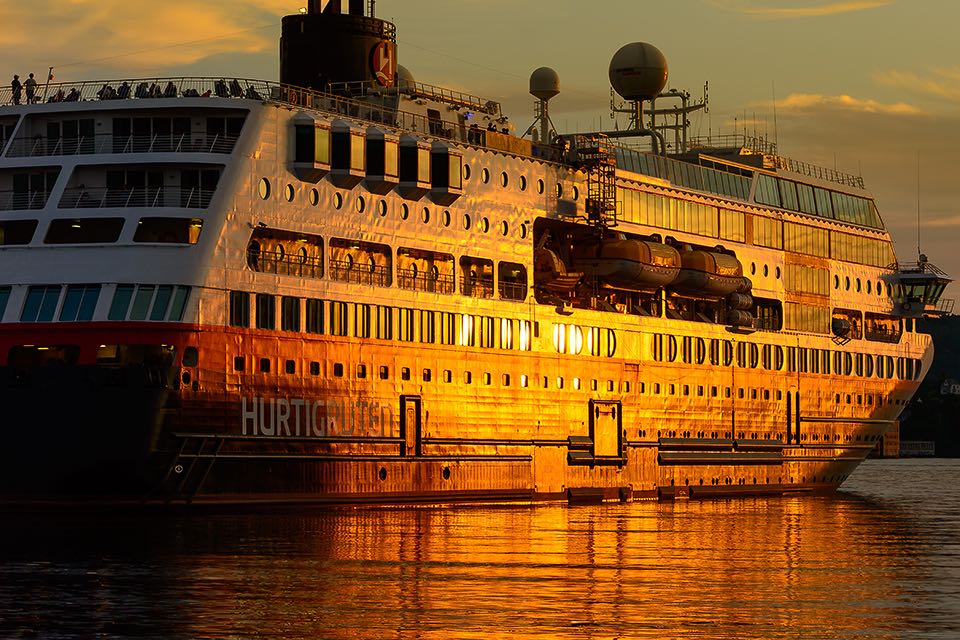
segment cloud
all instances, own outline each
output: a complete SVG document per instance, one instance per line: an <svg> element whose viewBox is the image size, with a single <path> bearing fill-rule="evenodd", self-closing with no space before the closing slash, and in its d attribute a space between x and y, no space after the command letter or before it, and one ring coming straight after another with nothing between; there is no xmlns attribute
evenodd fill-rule
<svg viewBox="0 0 960 640"><path fill-rule="evenodd" d="M750 0L706 0L709 4L724 10L750 16L760 19L790 19L820 17L860 11L874 9L894 4L896 0L846 0L830 2L823 2L807 6L766 6Z"/></svg>
<svg viewBox="0 0 960 640"><path fill-rule="evenodd" d="M960 102L960 66L959 67L932 69L932 76L921 76L916 73L892 70L875 74L874 79L880 85L897 89L902 89L952 102Z"/></svg>
<svg viewBox="0 0 960 640"><path fill-rule="evenodd" d="M786 99L777 102L776 107L779 111L807 111L816 108L875 114L906 115L920 115L924 112L919 108L910 104L901 102L892 104L882 103L873 99L859 99L845 94L832 96L817 94L798 94L789 94ZM773 103L764 103L765 107L770 108Z"/></svg>
<svg viewBox="0 0 960 640"><path fill-rule="evenodd" d="M190 64L211 56L226 53L248 53L266 51L276 47L275 35L266 29L279 26L280 16L290 12L291 3L279 0L246 0L241 7L226 0L210 0L200 3L189 0L166 0L162 2L133 2L126 0L36 0L32 2L0 4L0 23L4 24L0 39L5 58L19 65L69 67L80 69L93 67L131 70L159 65L169 68L178 65Z"/></svg>

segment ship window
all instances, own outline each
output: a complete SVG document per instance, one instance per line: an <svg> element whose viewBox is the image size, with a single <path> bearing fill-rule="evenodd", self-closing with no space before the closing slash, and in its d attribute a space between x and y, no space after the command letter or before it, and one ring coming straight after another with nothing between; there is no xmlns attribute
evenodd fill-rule
<svg viewBox="0 0 960 640"><path fill-rule="evenodd" d="M130 312L129 319L138 321L146 319L148 314L155 290L155 285L139 285L135 294Z"/></svg>
<svg viewBox="0 0 960 640"><path fill-rule="evenodd" d="M361 363L356 366L356 377L359 379L365 379L367 376L367 368L365 364Z"/></svg>
<svg viewBox="0 0 960 640"><path fill-rule="evenodd" d="M563 389L564 387L564 381L563 377L557 377L556 381L556 385L558 389Z"/></svg>
<svg viewBox="0 0 960 640"><path fill-rule="evenodd" d="M835 217L831 200L831 192L825 189L819 188L815 188L814 190L817 212L818 215L822 217L831 219Z"/></svg>
<svg viewBox="0 0 960 640"><path fill-rule="evenodd" d="M341 363L334 363L333 369L333 373L335 377L343 377L344 373L344 365Z"/></svg>
<svg viewBox="0 0 960 640"><path fill-rule="evenodd" d="M56 219L51 221L44 240L45 244L77 244L100 243L112 243L118 240L124 224L124 218L83 218L81 219Z"/></svg>
<svg viewBox="0 0 960 640"><path fill-rule="evenodd" d="M762 204L778 207L781 207L781 199L776 178L774 178L766 174L757 173L757 182L755 196L756 201Z"/></svg>
<svg viewBox="0 0 960 640"><path fill-rule="evenodd" d="M528 387L529 381L528 377L525 373L520 376L520 386L525 388Z"/></svg>
<svg viewBox="0 0 960 640"><path fill-rule="evenodd" d="M60 298L61 286L57 285L49 286L32 286L28 289L28 293L19 319L23 322L47 322L52 321Z"/></svg>
<svg viewBox="0 0 960 640"><path fill-rule="evenodd" d="M93 285L69 285L67 290L59 316L59 321L88 321L92 320L94 312L101 289L101 284Z"/></svg>
<svg viewBox="0 0 960 640"><path fill-rule="evenodd" d="M315 376L320 376L320 363L316 361L311 361L309 364L309 369L310 375Z"/></svg>
<svg viewBox="0 0 960 640"><path fill-rule="evenodd" d="M318 299L307 299L305 303L305 314L306 318L305 329L307 333L319 334L323 333L324 316L323 301Z"/></svg>
<svg viewBox="0 0 960 640"><path fill-rule="evenodd" d="M465 371L464 374L464 383L467 384L472 384L472 373L469 371Z"/></svg>
<svg viewBox="0 0 960 640"><path fill-rule="evenodd" d="M135 285L119 284L116 288L110 310L108 313L108 320L121 321L126 319L127 314L134 292L136 289ZM231 310L233 301L233 294L238 292L231 292ZM249 313L246 318L249 320Z"/></svg>
<svg viewBox="0 0 960 640"><path fill-rule="evenodd" d="M386 365L380 365L378 372L379 379L384 380L389 379L389 367Z"/></svg>
<svg viewBox="0 0 960 640"><path fill-rule="evenodd" d="M275 314L276 310L275 299L274 295L264 294L257 294L256 299L256 327L262 329L275 329Z"/></svg>
<svg viewBox="0 0 960 640"><path fill-rule="evenodd" d="M405 381L409 381L411 378L411 372L409 367L402 367L401 370L401 379Z"/></svg>
<svg viewBox="0 0 960 640"><path fill-rule="evenodd" d="M300 329L300 298L285 296L281 298L281 330L285 331L298 332Z"/></svg>
<svg viewBox="0 0 960 640"><path fill-rule="evenodd" d="M261 358L259 361L259 371L262 373L269 373L271 368L271 363L269 358Z"/></svg>
<svg viewBox="0 0 960 640"><path fill-rule="evenodd" d="M245 369L245 358L242 356L235 356L233 364L234 368L234 371L239 372L243 372Z"/></svg>
<svg viewBox="0 0 960 640"><path fill-rule="evenodd" d="M0 321L2 321L3 317L10 295L12 287L8 286L0 286Z"/></svg>
<svg viewBox="0 0 960 640"><path fill-rule="evenodd" d="M797 183L798 201L799 209L801 212L813 215L817 215L816 201L815 200L813 187L807 184Z"/></svg>
<svg viewBox="0 0 960 640"><path fill-rule="evenodd" d="M38 225L38 220L9 220L5 221L0 221L0 246L5 245L25 245L30 243Z"/></svg>
<svg viewBox="0 0 960 640"><path fill-rule="evenodd" d="M160 285L157 288L153 303L149 317L150 321L162 321L166 316L172 296L174 287L170 285Z"/></svg>
<svg viewBox="0 0 960 640"><path fill-rule="evenodd" d="M431 369L425 367L422 371L422 378L424 382L431 382L432 378L432 374Z"/></svg>
<svg viewBox="0 0 960 640"><path fill-rule="evenodd" d="M372 310L371 305L358 303L354 307L354 336L360 338L370 338L372 334Z"/></svg>
<svg viewBox="0 0 960 640"><path fill-rule="evenodd" d="M348 315L347 303L331 301L330 306L330 319L329 328L331 335L342 336L348 335Z"/></svg>
<svg viewBox="0 0 960 640"><path fill-rule="evenodd" d="M285 360L285 372L291 375L296 373L296 365L294 360Z"/></svg>

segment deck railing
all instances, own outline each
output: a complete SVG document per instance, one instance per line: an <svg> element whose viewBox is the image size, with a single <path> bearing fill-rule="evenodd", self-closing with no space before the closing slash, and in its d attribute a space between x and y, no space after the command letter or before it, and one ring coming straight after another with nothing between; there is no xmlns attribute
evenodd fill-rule
<svg viewBox="0 0 960 640"><path fill-rule="evenodd" d="M49 192L40 190L42 191L4 191L0 192L0 211L19 210L41 209L45 207L49 196Z"/></svg>
<svg viewBox="0 0 960 640"><path fill-rule="evenodd" d="M260 272L308 278L323 278L323 257L311 256L297 253L289 254L277 251L271 251L263 250L258 253L248 254L248 261L252 269Z"/></svg>
<svg viewBox="0 0 960 640"><path fill-rule="evenodd" d="M232 152L238 137L218 134L208 135L165 134L134 136L116 136L108 134L100 134L86 137L52 138L41 136L15 138L10 142L6 156L11 157L34 157L97 154L186 152L228 154Z"/></svg>
<svg viewBox="0 0 960 640"><path fill-rule="evenodd" d="M432 293L451 294L454 292L454 285L455 281L452 275L435 274L427 272L420 272L410 269L398 269L397 276L397 283L400 288L416 291L420 291Z"/></svg>
<svg viewBox="0 0 960 640"><path fill-rule="evenodd" d="M344 260L329 260L330 277L335 280L356 284L361 284L385 287L391 286L391 277L390 268L385 266L362 264L354 261Z"/></svg>
<svg viewBox="0 0 960 640"><path fill-rule="evenodd" d="M215 191L205 189L165 186L161 187L130 187L124 188L86 187L66 188L59 204L59 208L164 207L195 208L206 208L209 204Z"/></svg>

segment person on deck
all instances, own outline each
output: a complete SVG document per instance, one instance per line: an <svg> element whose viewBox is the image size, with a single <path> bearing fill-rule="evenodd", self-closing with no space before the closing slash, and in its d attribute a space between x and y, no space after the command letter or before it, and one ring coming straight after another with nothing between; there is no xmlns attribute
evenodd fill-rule
<svg viewBox="0 0 960 640"><path fill-rule="evenodd" d="M36 93L37 83L32 72L30 73L28 79L24 82L27 104L32 104L37 101L35 97Z"/></svg>
<svg viewBox="0 0 960 640"><path fill-rule="evenodd" d="M19 75L15 74L11 83L13 105L19 105L21 101L22 89L22 84L19 79Z"/></svg>

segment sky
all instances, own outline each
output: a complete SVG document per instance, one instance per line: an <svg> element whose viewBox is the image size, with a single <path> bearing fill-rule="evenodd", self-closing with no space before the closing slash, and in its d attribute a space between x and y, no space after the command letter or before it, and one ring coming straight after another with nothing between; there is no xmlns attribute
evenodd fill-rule
<svg viewBox="0 0 960 640"><path fill-rule="evenodd" d="M901 262L916 260L919 201L921 246L932 262L960 278L960 43L955 32L960 20L960 0L550 0L378 0L377 15L398 25L398 59L419 80L500 101L521 132L533 121L533 98L527 93L529 74L539 66L552 66L561 76L561 94L551 101L551 115L560 132L610 126L609 60L621 45L638 40L652 43L665 53L670 69L668 85L700 98L708 81L710 113L692 117L694 135L729 133L742 128L776 139L782 155L863 176L895 240ZM281 16L297 12L306 0L35 0L0 3L0 57L9 75L33 72L40 78L51 65L57 81L161 75L239 76L275 80L278 76L278 44Z"/></svg>

